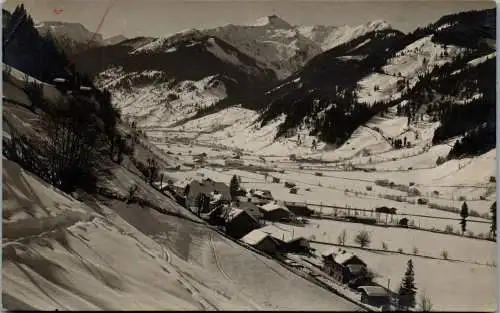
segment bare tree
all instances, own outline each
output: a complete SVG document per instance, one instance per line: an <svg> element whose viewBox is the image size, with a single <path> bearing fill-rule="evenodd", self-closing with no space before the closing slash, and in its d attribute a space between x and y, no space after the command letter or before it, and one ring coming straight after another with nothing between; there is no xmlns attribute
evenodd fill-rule
<svg viewBox="0 0 500 313"><path fill-rule="evenodd" d="M354 241L362 247L365 247L370 245L371 241L368 231L364 230L362 230L357 233L357 234Z"/></svg>
<svg viewBox="0 0 500 313"><path fill-rule="evenodd" d="M431 301L429 297L424 292L420 294L419 301L419 307L420 311L425 312L429 312L432 310L433 306Z"/></svg>
<svg viewBox="0 0 500 313"><path fill-rule="evenodd" d="M47 132L47 144L45 148L47 152L47 158L49 162L49 174L51 183L65 191L69 191L77 185L84 185L87 187L95 186L97 164L100 158L100 147L105 146L103 135L99 132L97 124L97 117L93 114L92 109L84 103L74 100L63 100L49 110L49 113L45 114L43 120L43 124Z"/></svg>
<svg viewBox="0 0 500 313"><path fill-rule="evenodd" d="M346 235L346 230L344 229L339 235L337 238L337 241L339 245L345 245L347 234Z"/></svg>

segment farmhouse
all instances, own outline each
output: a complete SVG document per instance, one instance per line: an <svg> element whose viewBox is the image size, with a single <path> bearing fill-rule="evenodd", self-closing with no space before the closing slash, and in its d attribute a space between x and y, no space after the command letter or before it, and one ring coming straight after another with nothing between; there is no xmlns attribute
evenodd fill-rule
<svg viewBox="0 0 500 313"><path fill-rule="evenodd" d="M236 203L237 207L244 210L248 213L255 219L259 222L263 217L263 213L262 213L257 205L249 201L237 201Z"/></svg>
<svg viewBox="0 0 500 313"><path fill-rule="evenodd" d="M390 300L389 294L386 289L380 286L361 286L357 289L361 291L361 302L377 307L381 307L385 306L389 304Z"/></svg>
<svg viewBox="0 0 500 313"><path fill-rule="evenodd" d="M226 184L219 182L215 182L209 179L206 179L200 182L195 180L191 182L185 187L184 191L184 195L186 198L185 206L190 209L196 207L196 200L199 195L203 194L207 196L212 198L215 190L220 195L220 199L217 195L218 200L226 202L230 202L231 198L229 188Z"/></svg>
<svg viewBox="0 0 500 313"><path fill-rule="evenodd" d="M239 208L232 208L229 212L225 219L225 228L226 234L234 238L238 239L244 236L249 233L253 230L259 228L260 224L253 216L244 210Z"/></svg>
<svg viewBox="0 0 500 313"><path fill-rule="evenodd" d="M310 209L306 204L294 203L285 203L286 208L297 216L310 217L314 212L314 210Z"/></svg>
<svg viewBox="0 0 500 313"><path fill-rule="evenodd" d="M289 220L291 216L291 214L289 210L285 207L278 205L276 202L272 203L273 202L265 204L259 207L261 212L263 213L263 218L267 220L272 221Z"/></svg>
<svg viewBox="0 0 500 313"><path fill-rule="evenodd" d="M336 280L340 282L345 284L354 279L358 277L363 276L366 272L366 264L360 258L353 254L344 250L337 250L337 252L335 248L326 251L322 254L323 260L323 269L326 273L330 275Z"/></svg>
<svg viewBox="0 0 500 313"><path fill-rule="evenodd" d="M275 254L278 252L278 248L280 244L276 239L258 229L255 229L243 237L241 241L259 250L269 254Z"/></svg>

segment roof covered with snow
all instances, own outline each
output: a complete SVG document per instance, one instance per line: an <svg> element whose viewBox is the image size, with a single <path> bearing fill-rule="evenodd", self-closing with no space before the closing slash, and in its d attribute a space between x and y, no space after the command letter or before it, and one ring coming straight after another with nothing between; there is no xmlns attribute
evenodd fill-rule
<svg viewBox="0 0 500 313"><path fill-rule="evenodd" d="M271 212L277 210L284 210L288 212L290 211L285 207L279 205L275 203L267 203L267 204L260 206L260 208L267 212Z"/></svg>
<svg viewBox="0 0 500 313"><path fill-rule="evenodd" d="M365 291L365 293L369 296L387 296L388 294L387 290L385 288L378 286L362 286L357 288Z"/></svg>
<svg viewBox="0 0 500 313"><path fill-rule="evenodd" d="M250 245L256 245L263 241L266 238L271 238L274 242L274 239L269 235L258 229L252 231L243 237L241 240L242 241Z"/></svg>

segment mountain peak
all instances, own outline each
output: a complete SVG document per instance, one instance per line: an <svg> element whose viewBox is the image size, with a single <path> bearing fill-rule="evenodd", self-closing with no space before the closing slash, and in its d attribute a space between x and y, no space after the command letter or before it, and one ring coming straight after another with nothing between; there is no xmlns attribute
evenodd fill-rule
<svg viewBox="0 0 500 313"><path fill-rule="evenodd" d="M387 21L383 20L376 20L372 21L369 21L363 25L370 29L376 31L384 30L388 29L392 29L392 27Z"/></svg>
<svg viewBox="0 0 500 313"><path fill-rule="evenodd" d="M260 18L252 24L249 26L269 26L275 28L281 29L285 29L292 28L292 26L287 22L280 17L274 14L273 15L262 17Z"/></svg>

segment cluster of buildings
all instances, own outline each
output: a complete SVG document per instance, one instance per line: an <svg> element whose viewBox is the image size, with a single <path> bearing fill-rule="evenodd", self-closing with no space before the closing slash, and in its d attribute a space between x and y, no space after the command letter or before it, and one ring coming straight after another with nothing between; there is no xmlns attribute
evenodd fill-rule
<svg viewBox="0 0 500 313"><path fill-rule="evenodd" d="M289 252L304 253L310 253L309 244L306 239L301 237L292 239L276 238L259 230L268 222L279 222L299 224L304 224L307 217L311 216L314 211L301 204L277 202L269 190L252 190L244 195L237 196L233 198L228 185L207 178L200 181L193 180L182 189L178 187L169 186L169 191L173 193L177 201L209 223L222 228L226 234L265 253L273 255Z"/></svg>
<svg viewBox="0 0 500 313"><path fill-rule="evenodd" d="M266 221L273 222L292 223L299 226L315 213L304 204L280 202L276 201L269 190L252 190L248 193L233 198L227 184L207 179L200 181L194 180L183 188L177 187L172 190L177 201L209 223L219 227L229 236L263 253L273 256L281 256L287 253L292 253L310 255L314 249L310 247L309 241L303 237L280 238L273 231L266 231ZM372 276L368 270L366 263L354 254L341 249L334 248L321 254L322 260L321 270L338 283L345 285L360 292L362 301L368 304L381 307L389 304L390 295L388 290L372 282Z"/></svg>

